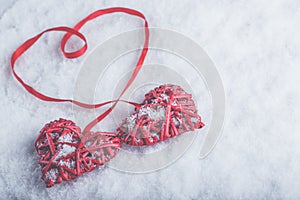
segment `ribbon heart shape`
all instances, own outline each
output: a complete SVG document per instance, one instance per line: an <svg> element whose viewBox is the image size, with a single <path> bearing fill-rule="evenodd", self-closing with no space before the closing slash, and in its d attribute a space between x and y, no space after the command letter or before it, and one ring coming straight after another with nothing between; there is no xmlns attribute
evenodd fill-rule
<svg viewBox="0 0 300 200"><path fill-rule="evenodd" d="M12 72L17 81L31 94L43 101L58 102L69 102L81 107L88 109L93 109L112 104L109 108L86 126L83 131L75 123L70 120L62 119L56 120L46 124L40 132L35 142L35 147L40 158L39 163L42 169L42 177L47 187L51 187L64 181L68 181L72 180L86 172L90 172L97 167L104 164L113 158L118 152L121 147L121 141L133 146L152 145L156 143L203 127L204 126L198 113L191 95L184 91L180 86L169 84L163 85L155 88L145 95L145 99L141 104L120 99L135 79L143 65L146 56L148 51L149 39L149 34L148 23L144 15L138 11L128 8L116 7L99 10L92 13L76 24L73 28L65 27L57 27L48 29L29 39L14 51L11 57L11 64ZM66 32L61 42L61 50L66 58L75 58L79 57L85 53L87 49L87 41L84 35L78 31L88 22L100 16L112 13L123 13L135 16L144 20L145 38L142 51L132 74L130 78L117 99L97 104L89 104L70 99L63 99L55 98L42 94L26 83L22 79L15 71L15 63L42 35L48 32L57 31ZM133 105L136 109L131 115L124 119L116 130L116 133L99 131L93 132L92 128L110 114L119 101ZM66 43L73 34L78 37L85 43L79 50L72 52L65 52Z"/></svg>

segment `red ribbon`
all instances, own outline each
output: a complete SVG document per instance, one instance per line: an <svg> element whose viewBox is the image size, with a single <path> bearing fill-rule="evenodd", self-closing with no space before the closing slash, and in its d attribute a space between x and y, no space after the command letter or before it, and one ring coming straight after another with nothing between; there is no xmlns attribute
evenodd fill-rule
<svg viewBox="0 0 300 200"><path fill-rule="evenodd" d="M72 28L66 27L57 27L48 29L33 37L24 42L24 43L15 50L11 57L11 65L12 71L14 76L21 85L31 94L40 99L44 101L57 102L70 102L81 107L90 109L93 108L98 108L108 104L113 103L113 105L86 126L83 132L87 132L91 130L94 126L108 116L115 107L119 101L125 102L133 105L139 108L139 104L132 102L121 100L120 99L133 82L141 69L148 51L149 39L149 34L148 23L144 15L137 11L132 9L119 7L115 7L96 11L86 17L77 24ZM25 83L19 75L15 71L15 64L18 58L29 49L32 45L36 43L39 38L46 33L56 31L66 32L61 42L61 50L66 58L77 58L83 55L86 51L88 47L86 38L83 34L78 31L88 22L102 15L119 12L131 15L136 16L144 20L145 40L142 51L139 58L134 70L129 80L117 99L97 104L89 104L78 101L71 99L66 99L54 98L43 94L39 92L29 85ZM65 47L67 42L72 35L78 36L84 43L83 47L76 51L70 52L65 52Z"/></svg>

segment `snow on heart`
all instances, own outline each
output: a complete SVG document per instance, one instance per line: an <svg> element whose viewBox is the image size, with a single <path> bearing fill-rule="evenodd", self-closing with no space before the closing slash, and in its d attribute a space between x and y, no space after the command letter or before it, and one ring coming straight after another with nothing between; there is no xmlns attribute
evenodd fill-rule
<svg viewBox="0 0 300 200"><path fill-rule="evenodd" d="M45 125L36 140L35 145L38 155L40 156L39 163L42 169L42 178L45 182L47 187L51 187L63 181L73 180L84 173L92 171L96 167L102 165L112 159L118 152L121 146L120 141L136 146L147 145L152 145L156 143L182 134L191 131L202 128L204 126L198 113L191 94L186 93L180 86L170 85L163 85L152 90L146 94L144 100L133 114L124 119L117 129L118 134L109 132L91 132L81 133L81 129L72 121L64 119L55 120Z"/></svg>
<svg viewBox="0 0 300 200"><path fill-rule="evenodd" d="M201 120L201 118L198 114L191 94L187 93L179 86L168 84L167 85L163 85L156 88L147 93L143 102L139 108L136 108L134 113L123 120L117 129L118 134L122 141L128 144L136 146L148 145L152 145L156 143L182 134L191 131L202 128L204 125Z"/></svg>
<svg viewBox="0 0 300 200"><path fill-rule="evenodd" d="M40 156L39 163L42 169L42 177L47 187L51 187L63 181L67 181L72 180L83 174L83 173L92 171L94 168L104 164L114 157L120 148L120 141L115 133L99 132L89 132L82 135L80 128L72 121L63 119L59 119L45 125L41 131L35 143L35 145L38 155Z"/></svg>

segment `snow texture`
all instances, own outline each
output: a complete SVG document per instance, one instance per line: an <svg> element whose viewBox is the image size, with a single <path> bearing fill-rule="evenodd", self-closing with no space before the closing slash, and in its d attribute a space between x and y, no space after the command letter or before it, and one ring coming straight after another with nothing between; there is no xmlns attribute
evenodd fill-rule
<svg viewBox="0 0 300 200"><path fill-rule="evenodd" d="M71 146L66 144L61 145L60 143L57 147L59 151L58 156L57 154L56 159L60 159L58 158L64 157L76 151L76 147Z"/></svg>
<svg viewBox="0 0 300 200"><path fill-rule="evenodd" d="M165 107L161 106L157 106L156 108L148 107L150 106L147 106L140 108L138 114L137 112L137 117L139 118L143 116L149 117L152 120L150 121L155 121L159 119L165 119L166 112Z"/></svg>
<svg viewBox="0 0 300 200"><path fill-rule="evenodd" d="M0 109L1 134L0 145L1 156L0 169L0 199L7 199L129 199L300 199L300 95L299 91L300 63L300 0L275 0L271 1L251 0L233 0L229 1L219 0L186 1L178 0L132 0L102 1L62 0L43 1L35 0L1 0L0 13L0 96L1 100ZM59 184L47 190L41 179L41 172L33 143L43 125L52 120L61 117L72 119L74 109L70 104L61 104L42 102L25 92L12 76L9 62L10 56L14 49L28 38L49 27L64 25L72 26L79 20L94 10L113 6L124 6L140 10L146 15L151 26L175 30L189 37L203 47L215 63L223 80L226 96L226 118L222 137L212 153L204 160L197 159L198 149L190 149L177 161L165 168L151 173L141 174L125 173L106 167L95 170L71 182ZM65 60L59 50L59 41L62 33L53 33L46 36L19 60L17 70L28 83L47 94L58 97L71 98L77 73L84 58ZM122 15L114 15L104 17L89 24L83 31L88 38L91 49L112 36L127 30L131 30L142 25L139 19ZM156 59L163 62L164 58L157 53L148 57L147 62ZM200 112L205 123L208 115L204 112ZM79 112L85 112L81 109L75 108Z"/></svg>
<svg viewBox="0 0 300 200"><path fill-rule="evenodd" d="M48 172L47 172L45 176L46 176L46 179L49 179L53 181L54 182L55 181L57 177L56 174L58 174L58 170L56 169L52 169Z"/></svg>

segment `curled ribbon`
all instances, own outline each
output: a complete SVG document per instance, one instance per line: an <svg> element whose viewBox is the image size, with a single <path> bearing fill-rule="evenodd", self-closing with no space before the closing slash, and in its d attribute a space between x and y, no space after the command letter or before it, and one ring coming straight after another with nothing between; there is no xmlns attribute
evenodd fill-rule
<svg viewBox="0 0 300 200"><path fill-rule="evenodd" d="M146 56L148 51L149 39L149 32L148 23L144 15L138 11L128 8L116 7L99 10L92 13L76 24L73 28L67 27L57 27L48 29L29 39L16 49L11 57L11 66L13 74L17 81L31 94L43 101L56 102L69 102L81 107L89 109L101 107L105 105L112 104L109 108L86 126L83 131L70 120L61 119L53 121L45 125L40 132L35 142L35 147L40 158L39 163L42 169L42 178L45 182L48 188L63 181L68 181L77 177L86 172L92 171L96 167L104 164L114 157L117 153L121 146L121 141L133 146L150 145L184 133L190 131L201 128L204 126L199 115L192 99L192 95L187 93L179 86L167 84L156 88L145 95L145 99L141 104L120 99L134 81L143 65ZM123 13L135 16L143 19L145 39L141 53L130 78L116 100L108 101L96 104L89 104L71 99L66 99L54 98L41 93L23 81L21 77L15 72L15 64L19 57L21 56L46 33L55 31L66 32L61 41L61 51L66 58L77 58L81 56L86 52L88 47L86 37L78 31L88 22L98 17L112 13ZM94 126L108 116L120 101L131 104L135 107L135 112L124 120L117 129L118 133L104 132L93 132L91 131ZM73 35L79 37L85 44L79 49L72 52L66 52L65 47L69 39Z"/></svg>
<svg viewBox="0 0 300 200"><path fill-rule="evenodd" d="M98 108L108 104L113 103L113 105L102 114L95 119L91 122L85 127L84 132L90 131L95 125L106 117L114 108L120 100L122 96L130 86L138 74L143 64L148 51L149 39L149 32L148 23L144 15L137 11L132 9L119 7L115 7L96 11L87 16L72 28L66 27L57 27L48 29L33 37L24 42L22 45L15 50L11 57L11 65L13 74L15 77L27 91L36 97L44 101L57 102L70 102L81 107L90 109L94 108ZM60 99L51 97L43 94L39 92L32 87L25 83L19 75L15 71L15 63L19 57L29 49L40 37L46 33L56 31L66 32L61 42L61 50L66 58L77 58L81 56L86 52L87 48L87 41L84 35L78 31L86 24L86 23L96 18L106 14L115 13L119 12L124 13L142 18L144 21L145 36L145 40L143 48L140 56L133 72L129 80L117 99L118 100L109 101L97 104L88 104L74 100L70 99ZM78 36L84 43L83 47L76 51L72 52L66 52L65 47L68 40L72 35ZM135 106L139 105L133 102L123 101L129 103Z"/></svg>

